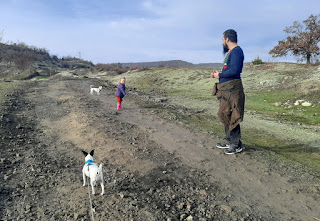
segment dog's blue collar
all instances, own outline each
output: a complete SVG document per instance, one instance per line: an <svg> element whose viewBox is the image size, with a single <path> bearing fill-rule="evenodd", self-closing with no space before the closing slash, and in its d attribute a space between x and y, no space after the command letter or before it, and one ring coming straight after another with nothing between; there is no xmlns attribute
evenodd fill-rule
<svg viewBox="0 0 320 221"><path fill-rule="evenodd" d="M94 162L91 160L89 160L85 162L85 166L86 164L90 165Z"/></svg>

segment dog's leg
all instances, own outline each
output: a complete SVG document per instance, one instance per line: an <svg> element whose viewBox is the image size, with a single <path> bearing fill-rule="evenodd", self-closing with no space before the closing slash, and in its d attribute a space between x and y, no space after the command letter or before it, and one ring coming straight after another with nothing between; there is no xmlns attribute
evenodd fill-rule
<svg viewBox="0 0 320 221"><path fill-rule="evenodd" d="M86 177L84 171L83 172L83 186L87 185L86 184Z"/></svg>
<svg viewBox="0 0 320 221"><path fill-rule="evenodd" d="M95 195L94 185L93 180L92 182L90 178L90 180L92 188L92 194Z"/></svg>
<svg viewBox="0 0 320 221"><path fill-rule="evenodd" d="M102 196L105 192L104 191L104 183L102 179L101 184L101 188L102 190L101 194Z"/></svg>
<svg viewBox="0 0 320 221"><path fill-rule="evenodd" d="M102 191L101 194L102 196L104 193L104 179L102 171L102 164L99 165L99 170L101 181L100 183Z"/></svg>

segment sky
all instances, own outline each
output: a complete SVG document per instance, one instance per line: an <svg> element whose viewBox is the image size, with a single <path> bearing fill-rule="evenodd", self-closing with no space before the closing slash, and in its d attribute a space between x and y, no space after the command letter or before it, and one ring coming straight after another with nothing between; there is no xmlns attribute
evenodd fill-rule
<svg viewBox="0 0 320 221"><path fill-rule="evenodd" d="M243 49L245 56L245 62L249 62L258 57L267 62L275 62L279 61L296 62L296 58L292 56L284 58L273 58L267 53L281 40L288 36L283 30L287 27L292 26L294 21L302 22L312 14L320 15L320 0L314 0L219 0L132 0L0 0L0 34L3 30L2 43L22 43L40 48L46 48L50 54L60 57L77 57L97 63L117 63L142 62L168 60L184 60L195 64L202 63L223 62L222 47L222 37L224 30L233 29L238 32L238 43Z"/></svg>

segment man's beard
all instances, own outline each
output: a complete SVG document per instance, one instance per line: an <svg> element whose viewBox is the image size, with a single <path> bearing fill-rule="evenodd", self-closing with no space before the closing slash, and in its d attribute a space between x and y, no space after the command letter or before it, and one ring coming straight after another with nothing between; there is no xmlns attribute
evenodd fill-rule
<svg viewBox="0 0 320 221"><path fill-rule="evenodd" d="M227 45L223 44L223 54L225 55L229 50Z"/></svg>

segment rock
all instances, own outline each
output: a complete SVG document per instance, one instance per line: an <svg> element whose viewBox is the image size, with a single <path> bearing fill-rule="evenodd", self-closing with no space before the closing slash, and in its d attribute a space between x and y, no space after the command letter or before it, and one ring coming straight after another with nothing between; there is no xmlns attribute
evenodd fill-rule
<svg viewBox="0 0 320 221"><path fill-rule="evenodd" d="M296 106L297 106L304 102L304 100L296 100L294 104Z"/></svg>
<svg viewBox="0 0 320 221"><path fill-rule="evenodd" d="M276 102L273 104L277 107L279 107L283 104L280 102Z"/></svg>
<svg viewBox="0 0 320 221"><path fill-rule="evenodd" d="M190 215L185 219L188 221L193 221L193 219L192 215Z"/></svg>
<svg viewBox="0 0 320 221"><path fill-rule="evenodd" d="M122 193L119 194L119 195L122 200L124 198L124 194Z"/></svg>
<svg viewBox="0 0 320 221"><path fill-rule="evenodd" d="M5 210L7 211L7 215L10 217L12 215L12 211L8 208Z"/></svg>
<svg viewBox="0 0 320 221"><path fill-rule="evenodd" d="M180 220L184 220L186 216L186 214L181 214L180 216Z"/></svg>
<svg viewBox="0 0 320 221"><path fill-rule="evenodd" d="M204 196L208 195L207 194L205 190L200 190L200 195Z"/></svg>
<svg viewBox="0 0 320 221"><path fill-rule="evenodd" d="M221 205L221 209L229 213L231 213L232 212L232 208L229 206L225 205Z"/></svg>
<svg viewBox="0 0 320 221"><path fill-rule="evenodd" d="M178 206L178 209L181 209L179 210L183 209L184 205L184 203L180 203Z"/></svg>
<svg viewBox="0 0 320 221"><path fill-rule="evenodd" d="M192 207L190 203L188 201L187 203L187 209L190 210L191 210L191 206Z"/></svg>
<svg viewBox="0 0 320 221"><path fill-rule="evenodd" d="M312 103L306 101L302 103L301 104L301 105L307 107L312 106Z"/></svg>
<svg viewBox="0 0 320 221"><path fill-rule="evenodd" d="M4 175L4 181L8 180L10 176L11 175Z"/></svg>
<svg viewBox="0 0 320 221"><path fill-rule="evenodd" d="M26 209L27 211L31 209L31 205L26 205Z"/></svg>
<svg viewBox="0 0 320 221"><path fill-rule="evenodd" d="M77 220L79 215L78 213L74 213L74 219Z"/></svg>

